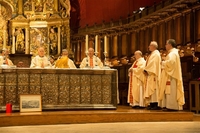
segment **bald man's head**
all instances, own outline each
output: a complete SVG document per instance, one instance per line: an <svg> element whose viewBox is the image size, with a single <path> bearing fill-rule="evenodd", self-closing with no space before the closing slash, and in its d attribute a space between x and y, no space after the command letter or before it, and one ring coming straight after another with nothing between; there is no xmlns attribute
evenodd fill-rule
<svg viewBox="0 0 200 133"><path fill-rule="evenodd" d="M39 47L38 50L38 54L41 58L42 57L45 55L45 51L43 47Z"/></svg>
<svg viewBox="0 0 200 133"><path fill-rule="evenodd" d="M94 53L94 49L93 48L89 48L88 51L88 53L89 57L93 57Z"/></svg>
<svg viewBox="0 0 200 133"><path fill-rule="evenodd" d="M135 51L134 55L136 59L138 59L142 57L142 52L140 50L136 50L138 51Z"/></svg>
<svg viewBox="0 0 200 133"><path fill-rule="evenodd" d="M158 45L156 41L151 41L150 45L149 46L149 51L151 51L151 52L157 49L158 47Z"/></svg>

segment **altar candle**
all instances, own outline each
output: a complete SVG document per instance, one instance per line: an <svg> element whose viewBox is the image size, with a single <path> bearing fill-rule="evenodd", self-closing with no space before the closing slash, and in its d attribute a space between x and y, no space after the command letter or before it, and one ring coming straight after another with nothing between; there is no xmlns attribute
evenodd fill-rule
<svg viewBox="0 0 200 133"><path fill-rule="evenodd" d="M86 35L86 39L85 46L85 50L88 51L88 35Z"/></svg>
<svg viewBox="0 0 200 133"><path fill-rule="evenodd" d="M95 38L95 52L98 52L98 35L96 35Z"/></svg>
<svg viewBox="0 0 200 133"><path fill-rule="evenodd" d="M12 104L11 103L7 103L6 106L6 113L12 113Z"/></svg>
<svg viewBox="0 0 200 133"><path fill-rule="evenodd" d="M107 50L107 36L105 36L104 39L104 51L106 54Z"/></svg>

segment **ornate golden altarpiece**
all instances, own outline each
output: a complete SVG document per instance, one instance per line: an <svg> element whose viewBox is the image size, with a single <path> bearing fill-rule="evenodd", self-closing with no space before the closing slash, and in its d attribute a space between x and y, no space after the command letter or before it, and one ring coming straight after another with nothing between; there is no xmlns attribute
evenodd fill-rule
<svg viewBox="0 0 200 133"><path fill-rule="evenodd" d="M71 109L117 109L117 99L118 81L117 70L113 69L101 70L95 70L97 71L86 69L87 70L77 69L73 70L65 69L25 69L20 68L16 69L0 69L0 111L5 111L5 107L6 103L12 103L13 107L13 110L19 110L19 94L42 94L42 102L43 110L48 110Z"/></svg>
<svg viewBox="0 0 200 133"><path fill-rule="evenodd" d="M46 53L48 55L59 55L62 48L66 48L70 50L70 29L69 25L70 17L70 0L0 0L0 22L1 20L0 29L0 49L6 48L10 49L11 54L26 54L37 55L37 48L41 46L45 47Z"/></svg>

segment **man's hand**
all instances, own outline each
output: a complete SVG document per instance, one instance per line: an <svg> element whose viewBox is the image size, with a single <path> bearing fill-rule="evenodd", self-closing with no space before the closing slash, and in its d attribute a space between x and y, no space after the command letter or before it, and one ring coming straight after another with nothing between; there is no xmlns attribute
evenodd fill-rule
<svg viewBox="0 0 200 133"><path fill-rule="evenodd" d="M133 69L131 68L127 71L129 72L133 72Z"/></svg>
<svg viewBox="0 0 200 133"><path fill-rule="evenodd" d="M148 73L145 69L143 72L145 76L148 76Z"/></svg>

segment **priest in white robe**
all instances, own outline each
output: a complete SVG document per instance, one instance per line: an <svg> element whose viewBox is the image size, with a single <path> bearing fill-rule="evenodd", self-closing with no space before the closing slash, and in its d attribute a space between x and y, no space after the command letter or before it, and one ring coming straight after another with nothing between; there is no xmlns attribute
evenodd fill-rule
<svg viewBox="0 0 200 133"><path fill-rule="evenodd" d="M146 61L146 65L144 70L145 76L146 74L145 87L145 98L147 102L148 103L145 103L149 105L147 109L154 110L155 110L159 109L158 104L159 85L160 76L161 72L161 59L160 52L157 50L158 46L157 42L153 41L152 41L149 46L149 51L151 51L151 54L147 57Z"/></svg>
<svg viewBox="0 0 200 133"><path fill-rule="evenodd" d="M168 55L167 55L165 60L163 61L162 62L162 68L161 79L159 96L159 100L162 100L162 106L167 108L169 110L182 110L185 103L184 94L183 83L182 79L182 75L180 59L178 51L175 47L176 47L176 43L174 39L168 39L166 43L166 50L168 51Z"/></svg>
<svg viewBox="0 0 200 133"><path fill-rule="evenodd" d="M80 68L101 68L99 69L103 68L103 64L100 59L96 56L94 54L94 49L93 48L89 48L88 51L88 56L83 59L80 65Z"/></svg>
<svg viewBox="0 0 200 133"><path fill-rule="evenodd" d="M31 68L51 68L52 66L50 62L46 56L45 55L45 51L43 47L39 47L41 48L38 48L38 55L34 57L31 61L30 69Z"/></svg>
<svg viewBox="0 0 200 133"><path fill-rule="evenodd" d="M144 98L144 76L145 76L143 72L145 67L146 62L142 56L142 52L140 51L136 51L134 54L136 60L133 64L129 69L129 81L128 98L128 102L132 108L141 108L145 107Z"/></svg>
<svg viewBox="0 0 200 133"><path fill-rule="evenodd" d="M13 63L9 58L9 50L7 49L2 49L0 52L0 65L2 65L13 66L14 64Z"/></svg>
<svg viewBox="0 0 200 133"><path fill-rule="evenodd" d="M63 49L62 52L62 56L60 58L59 57L55 63L55 68L74 68L75 70L76 67L74 63L71 59L68 58L68 53L67 49Z"/></svg>

